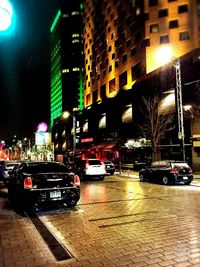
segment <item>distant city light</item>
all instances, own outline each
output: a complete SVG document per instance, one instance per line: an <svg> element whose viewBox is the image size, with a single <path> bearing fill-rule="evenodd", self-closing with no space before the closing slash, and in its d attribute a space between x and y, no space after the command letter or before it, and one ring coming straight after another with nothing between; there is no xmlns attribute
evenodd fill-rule
<svg viewBox="0 0 200 267"><path fill-rule="evenodd" d="M13 11L11 4L6 0L1 0L0 3L0 31L2 32L7 30L11 27L12 23Z"/></svg>
<svg viewBox="0 0 200 267"><path fill-rule="evenodd" d="M46 132L48 128L47 124L44 122L43 122L39 123L39 125L37 127L37 132Z"/></svg>

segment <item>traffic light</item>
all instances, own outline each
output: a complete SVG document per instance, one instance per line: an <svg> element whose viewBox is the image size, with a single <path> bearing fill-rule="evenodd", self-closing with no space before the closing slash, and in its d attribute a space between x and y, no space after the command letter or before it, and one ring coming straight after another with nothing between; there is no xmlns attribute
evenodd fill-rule
<svg viewBox="0 0 200 267"><path fill-rule="evenodd" d="M14 19L13 8L11 4L8 0L1 0L0 3L0 35L9 35L13 32L14 28Z"/></svg>

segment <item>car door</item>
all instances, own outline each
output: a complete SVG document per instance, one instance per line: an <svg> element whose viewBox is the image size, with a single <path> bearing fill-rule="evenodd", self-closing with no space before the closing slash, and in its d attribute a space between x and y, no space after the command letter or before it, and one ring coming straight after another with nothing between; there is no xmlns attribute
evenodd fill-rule
<svg viewBox="0 0 200 267"><path fill-rule="evenodd" d="M150 166L148 166L144 169L146 169L146 179L150 181L153 181L155 178L154 179L155 175L155 174L158 164L157 162L152 162Z"/></svg>

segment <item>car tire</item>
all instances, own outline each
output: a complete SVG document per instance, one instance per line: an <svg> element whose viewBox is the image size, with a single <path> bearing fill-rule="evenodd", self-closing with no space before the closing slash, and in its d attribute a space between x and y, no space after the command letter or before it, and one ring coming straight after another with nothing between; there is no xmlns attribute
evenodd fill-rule
<svg viewBox="0 0 200 267"><path fill-rule="evenodd" d="M72 208L76 206L77 202L78 201L71 199L73 200L71 200L66 203L68 208Z"/></svg>
<svg viewBox="0 0 200 267"><path fill-rule="evenodd" d="M166 176L165 175L162 179L162 183L165 185L169 185L170 183L169 178Z"/></svg>
<svg viewBox="0 0 200 267"><path fill-rule="evenodd" d="M185 185L190 185L191 181L187 181L189 182L184 182Z"/></svg>
<svg viewBox="0 0 200 267"><path fill-rule="evenodd" d="M145 182L146 180L143 174L139 174L139 178L140 182Z"/></svg>

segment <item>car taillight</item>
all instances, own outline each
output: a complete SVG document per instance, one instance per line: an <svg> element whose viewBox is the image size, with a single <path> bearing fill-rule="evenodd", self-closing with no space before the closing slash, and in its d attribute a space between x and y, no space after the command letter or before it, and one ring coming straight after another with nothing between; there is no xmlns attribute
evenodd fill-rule
<svg viewBox="0 0 200 267"><path fill-rule="evenodd" d="M192 173L193 172L191 168L189 169L189 173Z"/></svg>
<svg viewBox="0 0 200 267"><path fill-rule="evenodd" d="M101 165L104 165L104 162L102 161L100 161Z"/></svg>
<svg viewBox="0 0 200 267"><path fill-rule="evenodd" d="M32 178L30 177L26 177L24 181L24 189L31 189L33 185L32 184Z"/></svg>
<svg viewBox="0 0 200 267"><path fill-rule="evenodd" d="M178 173L179 171L177 169L173 169L169 172L172 173Z"/></svg>
<svg viewBox="0 0 200 267"><path fill-rule="evenodd" d="M80 186L80 179L78 175L75 175L74 178L74 185L76 186Z"/></svg>

